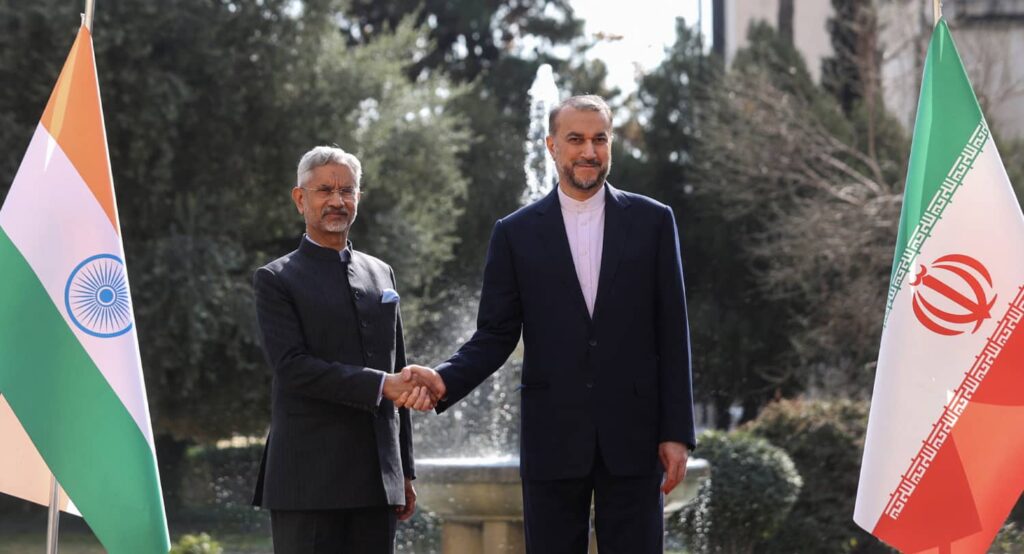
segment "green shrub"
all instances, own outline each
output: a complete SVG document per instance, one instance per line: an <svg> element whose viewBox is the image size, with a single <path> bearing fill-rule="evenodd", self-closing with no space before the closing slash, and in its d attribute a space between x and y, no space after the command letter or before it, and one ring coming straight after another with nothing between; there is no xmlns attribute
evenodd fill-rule
<svg viewBox="0 0 1024 554"><path fill-rule="evenodd" d="M711 431L701 434L698 456L707 459L711 466L711 478L702 485L697 498L683 509L678 523L690 552L737 554L753 552L754 545L774 535L797 498L802 482L793 463L785 452L761 438L742 432L726 433Z"/></svg>
<svg viewBox="0 0 1024 554"><path fill-rule="evenodd" d="M198 535L187 534L183 536L170 550L169 554L223 554L223 549L218 542L214 540L206 533L202 533Z"/></svg>
<svg viewBox="0 0 1024 554"><path fill-rule="evenodd" d="M1007 522L1001 529L989 549L989 554L1019 554L1024 551L1024 535L1013 522Z"/></svg>
<svg viewBox="0 0 1024 554"><path fill-rule="evenodd" d="M248 509L254 489L263 450L262 443L248 446L218 448L214 446L193 447L187 454L188 473L185 478L183 495L189 505L216 504L226 508L241 507Z"/></svg>
<svg viewBox="0 0 1024 554"><path fill-rule="evenodd" d="M868 413L868 403L843 400L832 401L783 400L768 405L756 419L742 429L764 438L787 452L805 482L799 498L777 534L757 548L757 552L776 553L809 552L884 552L889 551L882 543L858 527L852 521Z"/></svg>

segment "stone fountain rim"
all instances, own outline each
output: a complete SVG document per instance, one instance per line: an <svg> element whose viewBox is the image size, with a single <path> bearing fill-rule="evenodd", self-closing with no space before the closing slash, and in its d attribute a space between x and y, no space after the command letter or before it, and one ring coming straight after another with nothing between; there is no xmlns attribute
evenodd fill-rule
<svg viewBox="0 0 1024 554"><path fill-rule="evenodd" d="M467 483L519 484L521 481L518 455L497 457L433 458L416 460L417 480L430 481L440 481L452 485ZM706 476L710 473L710 465L706 460L698 458L690 458L687 463L687 472L695 477Z"/></svg>

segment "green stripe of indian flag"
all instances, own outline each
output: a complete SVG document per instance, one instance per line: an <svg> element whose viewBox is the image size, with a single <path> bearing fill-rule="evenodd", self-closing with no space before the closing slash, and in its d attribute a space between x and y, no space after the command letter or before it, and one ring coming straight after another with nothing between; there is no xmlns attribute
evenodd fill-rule
<svg viewBox="0 0 1024 554"><path fill-rule="evenodd" d="M940 218L944 205L936 200L944 182L963 155L963 149L982 121L982 113L944 21L942 21L933 36L927 55L914 131L887 305L887 314L903 283L912 259L917 252L919 245L927 241L933 222L927 214ZM948 110L954 104L956 109Z"/></svg>
<svg viewBox="0 0 1024 554"><path fill-rule="evenodd" d="M4 368L0 370L0 388L51 468L108 551L112 553L154 553L167 551L167 537L153 536L153 531L164 527L163 507L158 494L159 488L155 459L146 439L54 306L29 265L5 233L0 229L0 271L5 277L5 285L0 291L0 304L17 308L0 310L0 336L4 337Z"/></svg>
<svg viewBox="0 0 1024 554"><path fill-rule="evenodd" d="M891 494L941 414L952 393L961 382L1024 281L1024 256L1020 255L1019 240L1024 237L1024 221L997 150L982 118L966 136L943 136L935 119L970 119L981 113L943 23L936 31L927 63L923 90L932 91L946 87L959 93L955 94L932 95L929 112L919 116L914 135L914 145L931 143L930 151L938 149L937 142L948 141L961 158L955 190L944 205L940 218L930 226L928 238L915 247L920 251L912 258L889 313L887 325L883 330L854 520L868 531L873 530ZM965 254L981 262L989 272L994 286L987 298L996 300L990 316L976 332L944 337L925 328L912 311L914 288L910 285L922 264L929 265L938 258L950 254ZM912 200L921 194L910 186L921 186L908 178L908 198ZM933 170L910 167L911 174L929 174ZM932 163L918 156L910 164ZM945 78L940 88L932 79ZM942 49L942 56L934 56L936 47ZM962 291L970 299L971 291ZM953 287L965 286L954 281Z"/></svg>
<svg viewBox="0 0 1024 554"><path fill-rule="evenodd" d="M64 301L64 288L77 265L95 254L112 254L124 259L119 237L85 183L42 124L37 129L0 214L0 275L4 275L0 319L0 349L4 362L0 367L0 389L45 460L104 546L112 553L166 553L168 540L147 405L134 329L112 339L87 335L70 320Z"/></svg>

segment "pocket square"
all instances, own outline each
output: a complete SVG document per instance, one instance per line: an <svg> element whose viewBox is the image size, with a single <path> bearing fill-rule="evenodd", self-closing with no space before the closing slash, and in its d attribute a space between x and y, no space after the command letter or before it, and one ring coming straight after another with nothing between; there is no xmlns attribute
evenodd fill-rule
<svg viewBox="0 0 1024 554"><path fill-rule="evenodd" d="M400 299L399 294L393 289L388 289L383 290L381 298L381 304L394 303L398 303Z"/></svg>

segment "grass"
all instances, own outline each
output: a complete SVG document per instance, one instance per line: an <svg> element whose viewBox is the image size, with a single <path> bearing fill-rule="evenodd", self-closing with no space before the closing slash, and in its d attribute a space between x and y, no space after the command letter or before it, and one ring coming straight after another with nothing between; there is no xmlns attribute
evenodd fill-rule
<svg viewBox="0 0 1024 554"><path fill-rule="evenodd" d="M44 553L46 546L46 530L44 524L38 531L18 531L14 532L0 531L0 554ZM273 554L270 537L255 536L251 534L224 533L222 534L213 534L213 538L223 547L225 554ZM105 554L105 550L89 530L60 533L58 550L62 554ZM172 540L179 540L181 535L173 535Z"/></svg>
<svg viewBox="0 0 1024 554"><path fill-rule="evenodd" d="M269 518L265 512L252 510L212 511L195 511L179 512L180 517L170 522L171 542L179 541L183 535L207 533L224 548L224 554L273 554L269 528ZM32 506L15 512L0 512L0 554L21 554L44 553L46 544L46 509L41 507ZM106 554L104 549L81 518L62 514L60 522L59 550L60 554ZM422 524L403 528L405 537L399 537L399 552L418 554L440 554L438 540L422 540L438 530ZM667 554L686 554L685 550L666 550ZM415 546L409 546L405 541L409 538L415 538Z"/></svg>
<svg viewBox="0 0 1024 554"><path fill-rule="evenodd" d="M272 554L273 550L268 526L252 525L251 517L248 525L240 524L237 519L228 521L203 514L197 517L190 517L184 521L170 521L171 541L176 542L185 534L209 533L223 548L225 554ZM0 554L13 554L42 553L46 552L46 509L34 505L13 513L8 512L0 516ZM105 550L81 518L62 514L60 519L58 551L62 554L105 554Z"/></svg>

